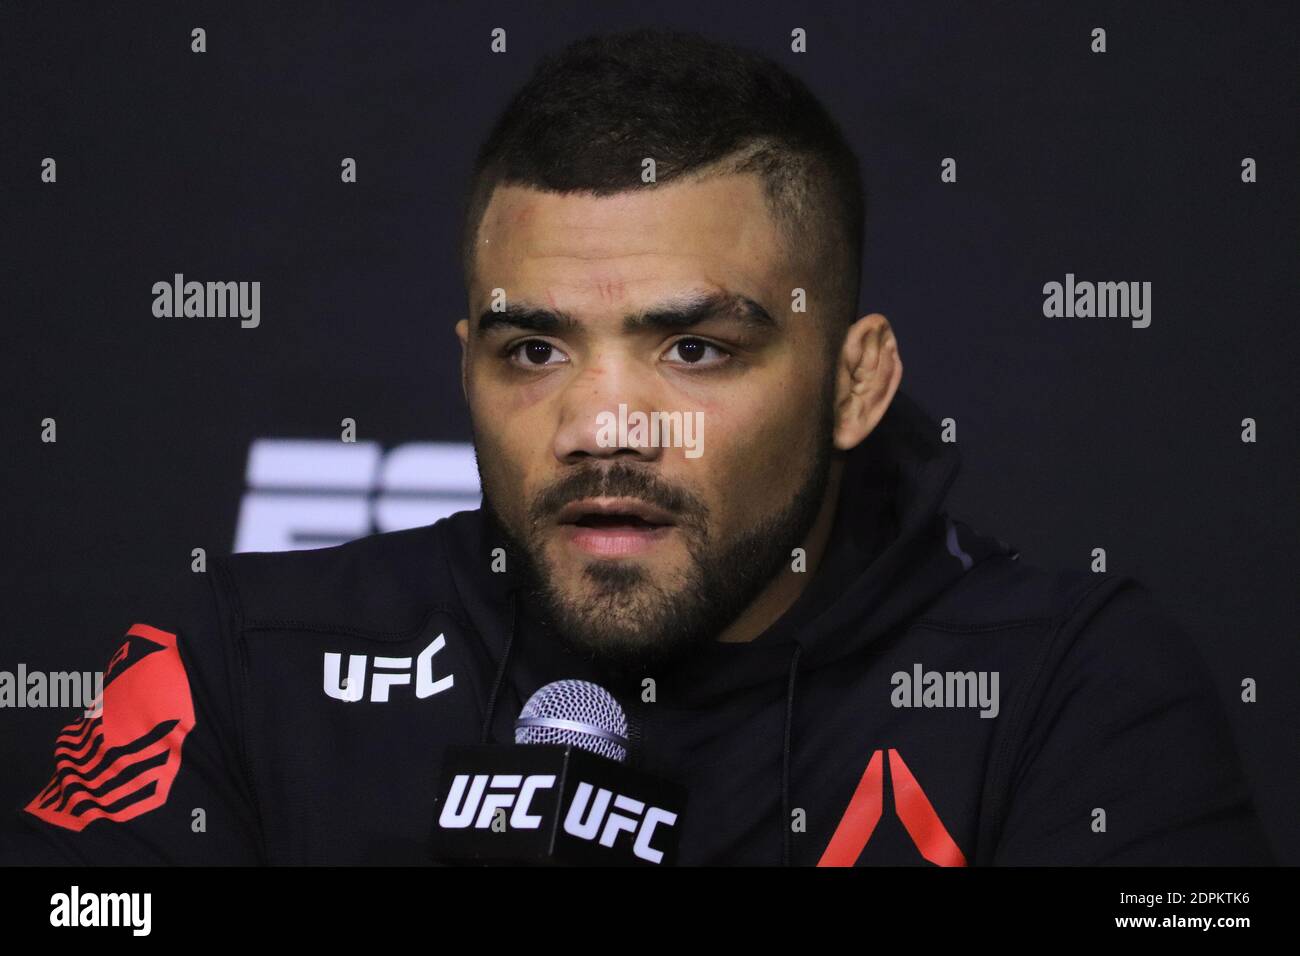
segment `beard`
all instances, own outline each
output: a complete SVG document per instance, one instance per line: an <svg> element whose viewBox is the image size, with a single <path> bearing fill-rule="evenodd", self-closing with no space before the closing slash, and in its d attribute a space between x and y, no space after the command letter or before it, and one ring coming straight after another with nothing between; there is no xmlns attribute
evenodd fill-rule
<svg viewBox="0 0 1300 956"><path fill-rule="evenodd" d="M815 437L814 450L793 497L777 510L725 541L714 541L709 532L707 507L692 494L666 484L654 473L619 462L605 470L592 468L571 472L540 494L528 509L526 529L514 529L500 517L479 463L484 513L506 545L511 560L515 562L528 606L544 628L572 652L594 662L617 680L634 680L651 669L671 667L716 638L759 596L803 544L820 511L829 475L833 421L828 407ZM586 593L576 597L563 589L545 558L545 535L556 527L554 517L567 503L594 495L638 498L670 511L685 539L690 561L679 579L669 584L657 583L647 569L628 560L592 559L581 571Z"/></svg>

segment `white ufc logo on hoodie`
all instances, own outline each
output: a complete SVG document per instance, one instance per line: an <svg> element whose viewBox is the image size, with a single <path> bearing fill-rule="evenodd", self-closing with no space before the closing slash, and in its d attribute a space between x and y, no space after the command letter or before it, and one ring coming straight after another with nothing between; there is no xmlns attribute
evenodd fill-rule
<svg viewBox="0 0 1300 956"><path fill-rule="evenodd" d="M325 693L330 697L347 702L354 702L364 699L368 656L354 654L348 655L347 676L340 681L342 653L325 653L323 685ZM390 689L394 686L411 684L412 657L375 657L371 669L369 701L374 702L388 702ZM432 659L446 644L445 635L439 634L415 659L415 696L424 699L451 688L454 682L454 675L450 674L434 680L432 669Z"/></svg>

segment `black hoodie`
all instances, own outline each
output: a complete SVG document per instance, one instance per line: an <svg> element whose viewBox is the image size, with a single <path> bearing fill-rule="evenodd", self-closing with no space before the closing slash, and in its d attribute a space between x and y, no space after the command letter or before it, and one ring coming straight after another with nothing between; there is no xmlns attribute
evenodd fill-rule
<svg viewBox="0 0 1300 956"><path fill-rule="evenodd" d="M493 571L499 540L481 511L462 512L426 528L375 535L329 550L235 555L217 564L195 596L129 631L106 677L104 716L71 723L57 741L55 775L27 806L0 848L0 861L359 863L426 863L443 752L451 744L512 741L514 719L533 690L562 677L595 680L614 691L630 716L633 764L685 786L689 802L680 822L681 864L921 865L1270 863L1220 700L1191 641L1138 583L1114 575L1034 569L1009 547L947 516L943 505L960 463L954 446L939 442L937 425L901 392L874 433L848 456L834 528L819 568L796 604L753 642L709 644L683 663L628 688L568 651L539 624L514 573Z"/></svg>

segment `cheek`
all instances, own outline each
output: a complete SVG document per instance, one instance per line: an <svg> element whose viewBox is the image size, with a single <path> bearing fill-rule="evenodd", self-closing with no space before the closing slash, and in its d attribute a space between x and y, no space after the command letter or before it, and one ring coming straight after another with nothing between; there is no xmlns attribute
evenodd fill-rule
<svg viewBox="0 0 1300 956"><path fill-rule="evenodd" d="M469 402L476 429L493 436L496 446L514 446L524 435L534 442L541 440L541 425L548 414L545 401L552 391L546 386L553 376L539 376L537 381L517 381L504 377L495 369L487 369L474 376L468 391Z"/></svg>
<svg viewBox="0 0 1300 956"><path fill-rule="evenodd" d="M521 528L526 513L529 491L528 478L524 464L529 459L518 446L519 434L511 418L495 413L494 409L478 406L472 412L476 445L475 450L484 491L503 518L516 528Z"/></svg>
<svg viewBox="0 0 1300 956"><path fill-rule="evenodd" d="M544 403L547 398L553 395L557 386L557 372L538 376L536 380L507 390L508 397L506 407L508 413L519 415L527 414L531 411L543 415Z"/></svg>
<svg viewBox="0 0 1300 956"><path fill-rule="evenodd" d="M720 534L734 527L752 526L756 515L767 515L782 509L793 495L807 469L816 422L812 415L800 410L813 407L803 400L770 398L763 401L719 401L699 404L704 413L705 452L699 459L682 461L683 471L711 508L713 525ZM789 395L790 391L773 390L771 395Z"/></svg>
<svg viewBox="0 0 1300 956"><path fill-rule="evenodd" d="M532 379L514 377L507 372L499 359L493 354L482 354L477 357L475 370L470 377L469 392L470 402L480 408L480 417L496 416L501 417L525 412L537 405L552 391L554 375L539 375Z"/></svg>
<svg viewBox="0 0 1300 956"><path fill-rule="evenodd" d="M489 375L481 375L469 392L470 403L476 434L491 444L493 454L507 463L514 463L519 470L528 471L526 463L544 460L554 437L555 413L551 400L555 390L554 376L546 376L535 382L502 384Z"/></svg>

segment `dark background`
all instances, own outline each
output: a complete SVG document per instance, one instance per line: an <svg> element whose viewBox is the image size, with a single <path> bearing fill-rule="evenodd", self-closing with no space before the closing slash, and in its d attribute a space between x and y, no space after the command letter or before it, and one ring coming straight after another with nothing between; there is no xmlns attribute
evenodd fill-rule
<svg viewBox="0 0 1300 956"><path fill-rule="evenodd" d="M1106 548L1110 571L1136 576L1185 622L1215 676L1279 858L1300 863L1297 677L1297 287L1300 97L1295 3L699 3L646 3L196 4L0 4L0 304L3 315L3 630L0 670L100 670L123 631L189 575L190 549L231 550L250 443L260 437L338 439L340 418L355 417L362 438L384 444L469 440L452 325L466 308L453 245L460 191L486 129L540 56L588 33L651 23L696 29L766 53L806 80L839 119L860 155L871 196L860 311L884 311L900 338L906 387L936 418L955 417L965 465L951 512L1017 546L1034 565L1088 567L1092 547ZM0 806L19 806L46 782L53 737L69 710L0 710ZM178 271L195 280L261 280L262 326L245 331L236 319L154 318L151 286ZM1152 326L1139 330L1122 318L1044 318L1042 286L1070 272L1083 281L1152 281ZM342 157L358 159L359 183L340 183ZM958 183L939 182L941 158L958 159ZM1090 54L1090 30L1105 27L1109 53ZM39 182L44 156L58 159L58 184ZM808 30L809 53L789 52L792 28ZM190 29L207 29L208 53L190 53ZM38 440L45 416L58 420L58 444ZM1259 681L1258 703L1239 701L1244 676ZM508 53L489 52L492 28L507 29ZM1242 184L1240 161L1256 158L1259 182ZM1244 417L1258 420L1258 443L1239 441Z"/></svg>

